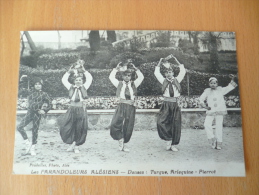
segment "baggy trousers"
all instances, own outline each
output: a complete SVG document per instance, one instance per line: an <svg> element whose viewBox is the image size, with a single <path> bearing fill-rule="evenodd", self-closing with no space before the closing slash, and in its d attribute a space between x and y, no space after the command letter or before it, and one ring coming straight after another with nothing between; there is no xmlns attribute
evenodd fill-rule
<svg viewBox="0 0 259 195"><path fill-rule="evenodd" d="M110 133L111 137L115 140L119 140L123 138L124 138L124 143L125 143L129 142L130 138L131 138L134 126L135 120L135 114L136 110L135 106L123 103L120 103L115 111L115 113L112 120L110 129Z"/></svg>
<svg viewBox="0 0 259 195"><path fill-rule="evenodd" d="M181 135L181 109L178 105L177 102L172 102L164 101L160 109L157 120L157 126L159 137L164 140L168 141L172 140L172 145L176 145L179 144Z"/></svg>
<svg viewBox="0 0 259 195"><path fill-rule="evenodd" d="M41 115L36 111L28 110L25 116L21 121L17 128L17 129L21 134L24 140L28 139L28 137L24 129L24 127L28 125L31 121L33 122L32 135L32 144L37 144L38 132L39 127L41 118Z"/></svg>
<svg viewBox="0 0 259 195"><path fill-rule="evenodd" d="M88 129L88 119L87 110L82 107L72 106L70 106L66 113L62 118L62 123L60 126L60 134L62 139L64 143L69 144L73 144L71 143L75 142L77 146L81 145L85 143Z"/></svg>

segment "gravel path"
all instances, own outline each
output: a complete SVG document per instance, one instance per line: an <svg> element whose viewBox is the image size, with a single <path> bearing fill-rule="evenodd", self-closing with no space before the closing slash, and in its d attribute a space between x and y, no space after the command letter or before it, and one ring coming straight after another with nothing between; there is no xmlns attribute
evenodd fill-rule
<svg viewBox="0 0 259 195"><path fill-rule="evenodd" d="M165 151L166 144L158 136L157 131L146 130L140 131L134 131L131 140L127 145L131 152L122 152L118 150L118 142L113 140L110 136L108 130L93 130L88 132L86 143L80 147L80 154L75 154L72 152L66 152L68 145L64 144L61 139L57 130L53 129L46 131L40 131L37 147L37 156L24 155L23 141L19 132L16 132L14 162L17 163L44 162L78 164L102 164L106 163L123 164L124 162L131 163L169 163L173 161L184 162L197 162L201 161L224 162L243 162L243 155L242 132L241 127L227 127L223 129L223 150L218 150L212 149L208 144L207 138L204 130L184 129L182 131L181 143L178 146L179 152ZM28 136L31 136L31 132L28 130Z"/></svg>

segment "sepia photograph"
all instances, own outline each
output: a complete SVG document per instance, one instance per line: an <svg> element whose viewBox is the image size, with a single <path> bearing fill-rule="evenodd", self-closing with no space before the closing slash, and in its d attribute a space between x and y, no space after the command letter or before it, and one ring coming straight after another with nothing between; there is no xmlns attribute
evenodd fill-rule
<svg viewBox="0 0 259 195"><path fill-rule="evenodd" d="M20 31L20 57L17 102L15 138L14 143L13 174L38 175L80 175L135 176L166 176L172 177L187 176L210 177L245 177L242 125L235 32L136 30L79 30L75 31Z"/></svg>

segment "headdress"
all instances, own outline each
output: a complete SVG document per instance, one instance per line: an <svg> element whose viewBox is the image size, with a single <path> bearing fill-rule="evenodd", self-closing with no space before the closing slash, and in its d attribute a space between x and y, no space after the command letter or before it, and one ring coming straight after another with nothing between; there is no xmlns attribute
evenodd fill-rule
<svg viewBox="0 0 259 195"><path fill-rule="evenodd" d="M209 80L209 82L210 82L214 80L214 81L218 82L217 78L213 77L212 76Z"/></svg>
<svg viewBox="0 0 259 195"><path fill-rule="evenodd" d="M36 83L41 83L39 84L43 85L43 80L41 78L37 77L33 79L32 80L32 84L34 87Z"/></svg>
<svg viewBox="0 0 259 195"><path fill-rule="evenodd" d="M163 63L164 67L166 67L166 71L165 69L166 72L170 71L175 72L176 71L176 67L174 66L175 65L168 62L167 61L164 65Z"/></svg>
<svg viewBox="0 0 259 195"><path fill-rule="evenodd" d="M132 69L127 69L124 71L122 71L123 76L125 74L131 73L129 74L131 74L135 71Z"/></svg>

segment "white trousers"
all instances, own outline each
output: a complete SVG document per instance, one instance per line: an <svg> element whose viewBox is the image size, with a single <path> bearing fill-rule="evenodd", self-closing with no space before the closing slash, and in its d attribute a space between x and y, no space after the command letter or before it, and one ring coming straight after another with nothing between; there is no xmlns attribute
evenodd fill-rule
<svg viewBox="0 0 259 195"><path fill-rule="evenodd" d="M218 142L222 142L222 137L223 121L223 115L209 116L207 115L205 119L204 126L207 134L207 138L210 139L214 138L215 137ZM215 118L216 127L215 131L215 135L214 136L212 125L212 123Z"/></svg>

